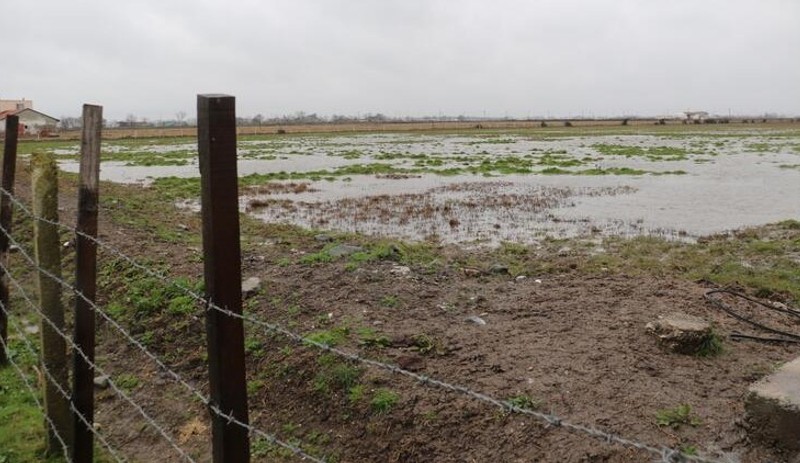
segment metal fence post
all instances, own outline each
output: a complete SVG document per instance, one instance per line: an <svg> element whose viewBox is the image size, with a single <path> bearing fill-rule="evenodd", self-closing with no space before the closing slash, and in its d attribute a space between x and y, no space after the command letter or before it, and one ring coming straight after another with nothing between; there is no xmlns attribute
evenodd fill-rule
<svg viewBox="0 0 800 463"><path fill-rule="evenodd" d="M198 95L198 144L200 165L205 287L208 300L222 309L241 315L242 311L241 280L241 266L235 114L235 98L227 95ZM209 308L206 321L211 406L243 423L248 424L248 407L245 372L243 320ZM250 461L248 429L212 412L212 442L214 463L236 462L245 463Z"/></svg>
<svg viewBox="0 0 800 463"><path fill-rule="evenodd" d="M2 165L2 187L7 193L0 194L0 224L6 233L0 233L0 264L6 267L9 247L9 236L6 235L11 232L12 216L11 198L7 195L13 194L16 162L18 135L18 116L9 114L6 118L6 126L4 150ZM0 279L0 303L5 310L0 312L0 337L7 347L7 318L9 298L8 280L4 272ZM8 363L7 353L4 348L0 348L0 366Z"/></svg>
<svg viewBox="0 0 800 463"><path fill-rule="evenodd" d="M102 125L102 106L83 105L83 127L82 131L76 244L76 290L80 295L76 297L74 342L90 361L74 353L73 387L72 398L76 410L73 418L74 430L74 462L79 463L91 463L93 459L93 432L89 427L93 425L94 411L94 371L93 367L95 350L95 312L88 301L94 302L96 294L96 243L86 236L97 238L98 197L101 131ZM85 425L77 414L82 414L89 426Z"/></svg>

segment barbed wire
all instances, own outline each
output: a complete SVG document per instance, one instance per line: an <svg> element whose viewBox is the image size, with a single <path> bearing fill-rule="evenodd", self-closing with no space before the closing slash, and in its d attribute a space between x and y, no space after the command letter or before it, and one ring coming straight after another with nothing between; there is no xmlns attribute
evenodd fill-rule
<svg viewBox="0 0 800 463"><path fill-rule="evenodd" d="M8 361L16 371L30 393L37 406L44 413L42 413L48 425L52 430L54 435L62 448L65 459L68 463L71 461L68 446L60 434L55 424L45 411L44 407L39 399L37 391L30 383L25 373L19 365L14 360L7 342L0 336L0 347L6 351ZM0 302L0 308L7 316L11 326L15 329L20 337L24 339L26 338L23 331L19 327L8 315L8 312ZM35 357L38 357L35 351L31 350Z"/></svg>
<svg viewBox="0 0 800 463"><path fill-rule="evenodd" d="M309 345L323 351L335 354L343 358L410 378L424 385L430 385L461 394L476 400L496 406L511 412L530 416L546 423L547 427L561 427L571 431L584 434L609 443L613 443L648 452L658 457L663 463L671 463L684 461L703 463L718 463L718 461L684 453L679 450L667 447L657 447L592 427L567 421L557 415L544 413L517 406L509 401L496 398L470 388L406 370L398 366L363 357L314 340L293 332L280 325L263 321L243 314L239 314L218 306L204 296L191 289L172 280L168 277L139 263L121 251L106 243L63 224L36 216L31 212L15 197L13 202L26 211L32 218L56 225L72 231L111 251L135 267L160 280L179 289L187 295L204 304L207 310L215 310L228 316L260 326L270 332L278 333L302 345ZM9 192L0 188L0 193L13 197ZM8 233L0 226L0 232ZM77 295L83 295L73 288Z"/></svg>
<svg viewBox="0 0 800 463"><path fill-rule="evenodd" d="M55 386L60 395L68 401L70 409L89 430L94 434L115 460L119 463L125 463L127 460L116 451L99 431L93 425L89 423L85 416L77 410L69 394L54 377L51 371L43 364L40 364L42 371L47 378L48 382ZM6 314L9 321L32 354L37 355L35 348L24 333L5 308L0 303L0 309ZM66 461L71 461L68 450L62 440L65 450ZM45 413L45 419L56 429L49 416Z"/></svg>
<svg viewBox="0 0 800 463"><path fill-rule="evenodd" d="M290 451L298 457L320 463L326 463L307 453L297 446L277 438L276 436L256 428L221 410L217 405L212 403L210 397L204 395L195 387L190 384L162 361L94 302L79 291L74 286L38 265L31 255L0 225L0 231L9 237L9 241L16 246L25 260L40 272L49 278L67 288L88 304L92 310L108 322L132 344L174 380L185 388L196 397L216 415L247 430L251 434L255 434L271 443L282 447ZM53 326L51 321L36 307L18 283L6 268L0 265L2 269L15 284L24 295L29 304ZM88 357L69 338L68 341L88 363ZM160 433L169 440L162 429L153 421L152 423ZM109 379L109 384L115 391L119 390ZM126 398L136 409L137 406L130 398ZM139 407L140 414L146 413ZM97 368L98 373L105 374ZM62 331L61 336L65 336ZM175 447L174 443L170 442Z"/></svg>
<svg viewBox="0 0 800 463"><path fill-rule="evenodd" d="M0 265L1 269L18 290L23 298L34 311L60 336L64 339L73 350L76 353L97 373L108 378L108 386L119 396L128 403L144 418L147 423L157 431L177 452L183 459L193 463L197 462L183 450L146 411L115 383L108 374L89 358L87 354L74 342L70 336L66 334L33 302L28 294L17 280L13 278L9 271L4 265Z"/></svg>

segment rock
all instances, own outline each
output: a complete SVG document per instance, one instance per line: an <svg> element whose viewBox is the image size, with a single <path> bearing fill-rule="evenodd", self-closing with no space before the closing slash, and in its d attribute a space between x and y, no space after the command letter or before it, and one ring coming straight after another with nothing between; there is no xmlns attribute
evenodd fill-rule
<svg viewBox="0 0 800 463"><path fill-rule="evenodd" d="M390 273L396 275L400 276L404 276L408 275L411 271L410 267L406 266L394 265L390 271Z"/></svg>
<svg viewBox="0 0 800 463"><path fill-rule="evenodd" d="M332 257L337 258L335 257L347 256L359 252L363 252L364 248L360 246L345 244L341 244L335 246L328 250L328 254Z"/></svg>
<svg viewBox="0 0 800 463"><path fill-rule="evenodd" d="M525 275L518 275L515 279L515 281L519 282L524 280L528 277Z"/></svg>
<svg viewBox="0 0 800 463"><path fill-rule="evenodd" d="M38 325L29 325L24 327L24 329L25 333L34 335L39 333L40 329Z"/></svg>
<svg viewBox="0 0 800 463"><path fill-rule="evenodd" d="M21 248L17 245L10 245L8 249L8 252L11 253L18 252L20 249Z"/></svg>
<svg viewBox="0 0 800 463"><path fill-rule="evenodd" d="M486 325L486 321L479 317L472 315L474 316L469 316L465 318L465 321L467 321L475 324L481 326Z"/></svg>
<svg viewBox="0 0 800 463"><path fill-rule="evenodd" d="M93 382L96 388L104 389L109 386L109 376L105 375L101 375L94 378Z"/></svg>
<svg viewBox="0 0 800 463"><path fill-rule="evenodd" d="M482 275L483 272L482 272L478 269L470 267L465 267L460 270L464 273L465 276L470 277L476 277Z"/></svg>
<svg viewBox="0 0 800 463"><path fill-rule="evenodd" d="M542 280L540 279L535 279L534 282L538 284L541 284L542 282Z"/></svg>
<svg viewBox="0 0 800 463"><path fill-rule="evenodd" d="M510 274L508 266L503 264L498 263L494 263L489 269L489 273L499 275L506 275Z"/></svg>
<svg viewBox="0 0 800 463"><path fill-rule="evenodd" d="M261 280L256 277L250 277L242 282L242 297L247 298L257 293L261 286Z"/></svg>
<svg viewBox="0 0 800 463"><path fill-rule="evenodd" d="M564 257L569 255L572 251L573 250L569 247L566 246L561 248L557 251L558 256Z"/></svg>
<svg viewBox="0 0 800 463"><path fill-rule="evenodd" d="M178 228L183 231L190 231L190 227L184 224L178 224Z"/></svg>
<svg viewBox="0 0 800 463"><path fill-rule="evenodd" d="M326 234L318 234L314 236L314 239L319 242L332 242L333 238L330 236Z"/></svg>
<svg viewBox="0 0 800 463"><path fill-rule="evenodd" d="M711 325L704 320L684 313L676 313L660 316L658 320L651 322L646 325L646 330L657 337L662 345L674 352L685 354L696 354L711 339L712 335Z"/></svg>
<svg viewBox="0 0 800 463"><path fill-rule="evenodd" d="M746 418L751 432L754 436L770 445L776 445L792 451L800 451L800 439L797 434L800 429L800 388L796 385L800 384L800 357L781 367L774 373L751 385L745 398Z"/></svg>

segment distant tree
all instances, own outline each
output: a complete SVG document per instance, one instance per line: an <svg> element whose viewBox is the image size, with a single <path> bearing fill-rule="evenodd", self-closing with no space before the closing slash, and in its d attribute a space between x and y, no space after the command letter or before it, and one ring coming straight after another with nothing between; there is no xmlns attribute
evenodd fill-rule
<svg viewBox="0 0 800 463"><path fill-rule="evenodd" d="M178 125L182 126L185 125L185 120L187 115L186 112L182 110L175 113L175 118L178 124Z"/></svg>
<svg viewBox="0 0 800 463"><path fill-rule="evenodd" d="M78 129L82 127L82 122L81 118L76 117L62 116L60 122L62 129L67 130L73 130Z"/></svg>

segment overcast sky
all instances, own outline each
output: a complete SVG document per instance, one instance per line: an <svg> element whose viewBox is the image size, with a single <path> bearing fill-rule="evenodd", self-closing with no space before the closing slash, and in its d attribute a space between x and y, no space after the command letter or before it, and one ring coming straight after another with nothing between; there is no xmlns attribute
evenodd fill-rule
<svg viewBox="0 0 800 463"><path fill-rule="evenodd" d="M0 28L3 46L0 74L0 99L34 99L35 108L56 117L78 115L84 101L104 105L106 118L124 119L128 114L155 119L172 119L179 110L194 116L197 93L228 93L236 96L239 116L290 114L299 111L333 114L383 113L392 116L448 115L529 116L608 116L624 114L661 115L692 108L721 114L766 113L800 114L800 0L365 0L127 0L10 0L3 1Z"/></svg>

